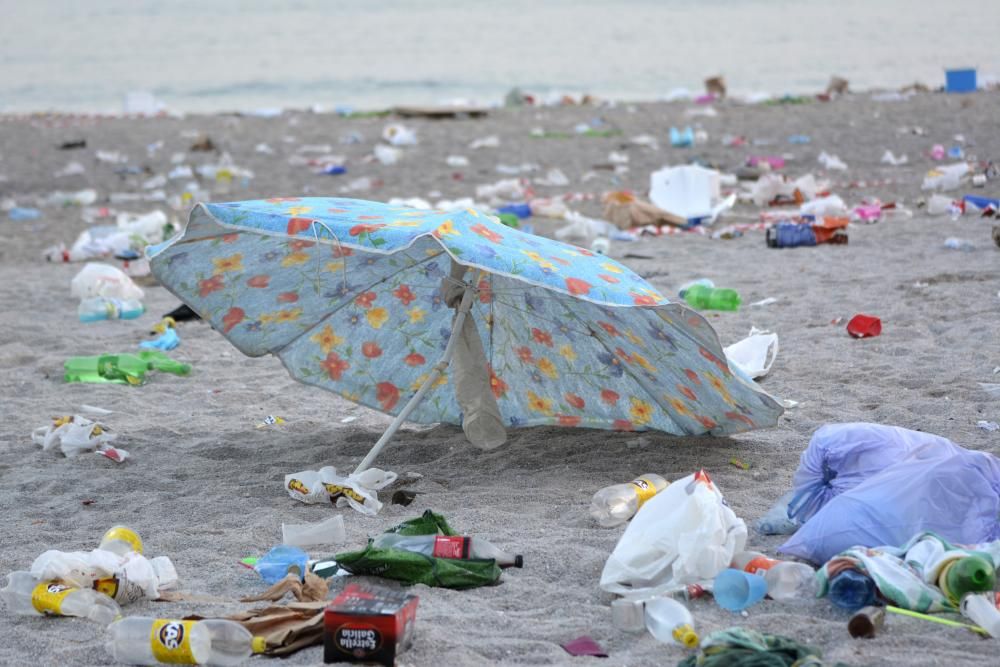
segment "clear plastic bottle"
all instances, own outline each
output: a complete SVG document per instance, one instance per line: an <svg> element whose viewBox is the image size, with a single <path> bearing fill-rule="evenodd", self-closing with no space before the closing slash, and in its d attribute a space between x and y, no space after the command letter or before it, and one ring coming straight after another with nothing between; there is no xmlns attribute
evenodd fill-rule
<svg viewBox="0 0 1000 667"><path fill-rule="evenodd" d="M395 533L384 533L373 539L374 548L387 548L398 549L440 558L467 559L494 559L500 567L523 567L523 556L506 553L483 538L478 537L431 535L402 535Z"/></svg>
<svg viewBox="0 0 1000 667"><path fill-rule="evenodd" d="M142 617L127 617L115 622L108 628L106 648L116 661L137 665L180 664L215 665L223 666L240 664L253 654L262 652L265 648L264 637L255 637L240 624L229 620L214 619L198 621L188 621Z"/></svg>
<svg viewBox="0 0 1000 667"><path fill-rule="evenodd" d="M741 298L735 290L727 288L715 288L697 284L687 288L681 296L687 303L695 308L730 311L737 311L741 304Z"/></svg>
<svg viewBox="0 0 1000 667"><path fill-rule="evenodd" d="M603 527L612 527L625 523L634 516L642 505L656 494L665 489L669 483L661 476L654 474L646 474L628 483L613 485L600 490L594 495L590 511L591 516Z"/></svg>
<svg viewBox="0 0 1000 667"><path fill-rule="evenodd" d="M105 297L92 297L81 300L78 310L80 322L94 322L103 320L124 319L134 319L144 314L144 306L140 300L127 300Z"/></svg>
<svg viewBox="0 0 1000 667"><path fill-rule="evenodd" d="M105 594L89 589L80 588L52 581L40 582L28 572L18 571L8 574L8 582L6 587L0 591L0 596L11 613L22 615L73 616L91 619L105 626L121 616L121 610L117 603Z"/></svg>
<svg viewBox="0 0 1000 667"><path fill-rule="evenodd" d="M1000 611L996 608L994 593L968 593L961 599L960 608L962 614L984 629L992 638L1000 638Z"/></svg>
<svg viewBox="0 0 1000 667"><path fill-rule="evenodd" d="M863 607L872 605L876 599L877 589L873 580L864 574L854 569L847 569L838 573L830 580L828 594L831 603L845 610L853 612Z"/></svg>
<svg viewBox="0 0 1000 667"><path fill-rule="evenodd" d="M122 525L116 525L111 528L103 535L98 548L102 550L109 551L117 555L122 556L132 552L143 554L143 543L137 532L126 526Z"/></svg>
<svg viewBox="0 0 1000 667"><path fill-rule="evenodd" d="M659 597L645 602L644 616L647 629L660 642L679 645L689 648L693 648L699 645L699 638L694 629L694 622L690 611L679 602L671 598Z"/></svg>
<svg viewBox="0 0 1000 667"><path fill-rule="evenodd" d="M815 570L806 564L772 559L759 552L748 551L737 553L733 559L731 567L764 577L768 586L768 595L774 600L785 600L797 598L814 598L817 588L815 578Z"/></svg>

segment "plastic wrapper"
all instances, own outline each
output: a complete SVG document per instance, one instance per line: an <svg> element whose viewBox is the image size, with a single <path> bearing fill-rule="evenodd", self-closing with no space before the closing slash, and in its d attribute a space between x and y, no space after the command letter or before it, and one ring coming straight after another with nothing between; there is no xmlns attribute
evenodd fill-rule
<svg viewBox="0 0 1000 667"><path fill-rule="evenodd" d="M308 504L334 503L342 507L347 505L364 514L373 516L378 513L382 506L377 497L377 491L392 483L397 477L396 473L370 468L358 474L340 475L334 466L326 466L317 471L303 471L285 476L284 485L290 496L295 499Z"/></svg>

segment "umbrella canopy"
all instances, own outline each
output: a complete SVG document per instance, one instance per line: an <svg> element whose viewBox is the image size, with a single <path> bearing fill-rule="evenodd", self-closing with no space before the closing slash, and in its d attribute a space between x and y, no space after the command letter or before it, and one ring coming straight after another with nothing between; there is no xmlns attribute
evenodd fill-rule
<svg viewBox="0 0 1000 667"><path fill-rule="evenodd" d="M773 425L783 410L771 396L731 372L716 334L702 316L679 304L672 303L635 273L606 256L512 229L477 211L425 211L341 198L279 198L195 206L181 235L147 250L155 277L248 356L277 355L295 379L333 391L352 401L398 416L408 398L433 378L421 403L412 407L410 421L462 423L462 411L453 387L454 367L436 377L432 372L452 336L455 301L442 286L458 286L472 293L467 306L485 354L485 377L506 426L556 425L625 430L658 430L675 435L728 434Z"/></svg>

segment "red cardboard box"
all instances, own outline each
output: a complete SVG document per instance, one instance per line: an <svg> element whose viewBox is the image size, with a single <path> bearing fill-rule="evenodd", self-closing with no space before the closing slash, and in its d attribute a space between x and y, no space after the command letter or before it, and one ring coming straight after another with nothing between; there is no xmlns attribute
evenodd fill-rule
<svg viewBox="0 0 1000 667"><path fill-rule="evenodd" d="M355 583L347 586L326 608L324 614L324 662L352 662L379 663L389 667L393 667L396 655L402 653L412 645L415 633L415 621L418 597L399 591Z"/></svg>

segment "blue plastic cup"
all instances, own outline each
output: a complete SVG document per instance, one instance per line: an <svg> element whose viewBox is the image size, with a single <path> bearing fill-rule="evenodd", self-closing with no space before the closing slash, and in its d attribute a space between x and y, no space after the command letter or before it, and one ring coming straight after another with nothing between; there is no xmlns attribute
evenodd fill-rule
<svg viewBox="0 0 1000 667"><path fill-rule="evenodd" d="M714 583L713 594L717 602L722 608L735 612L741 611L763 600L767 592L767 583L764 577L748 573L737 569L730 568L722 571L716 578Z"/></svg>

